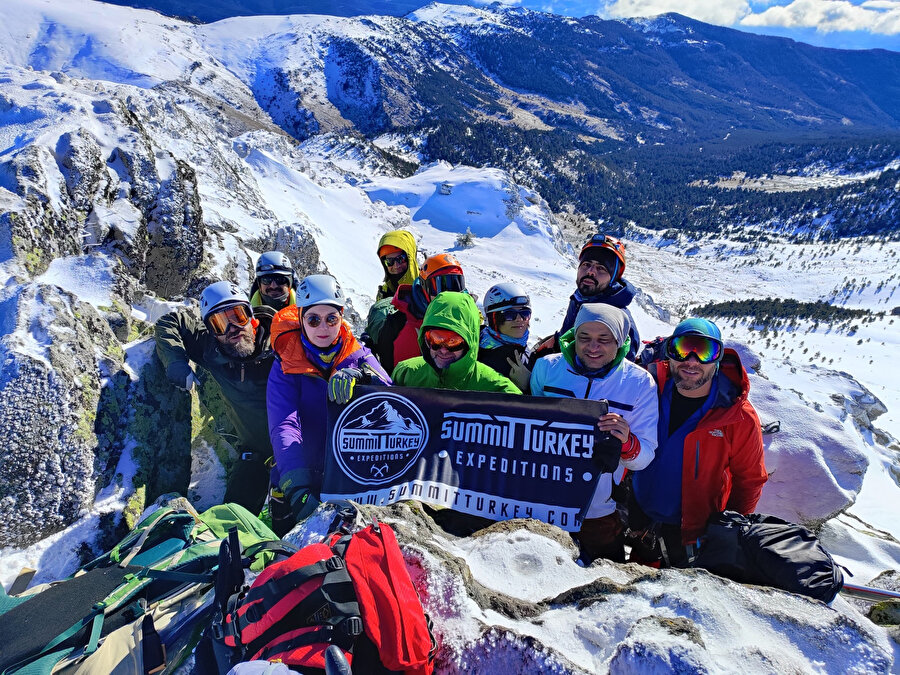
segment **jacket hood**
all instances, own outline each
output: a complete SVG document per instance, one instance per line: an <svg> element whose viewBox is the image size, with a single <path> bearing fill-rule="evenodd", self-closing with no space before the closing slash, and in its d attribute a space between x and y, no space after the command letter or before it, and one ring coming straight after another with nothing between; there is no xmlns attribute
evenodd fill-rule
<svg viewBox="0 0 900 675"><path fill-rule="evenodd" d="M405 230L394 230L383 235L379 241L376 252L383 246L388 245L396 247L406 252L409 264L407 270L397 282L391 280L387 270L379 260L384 272L384 284L391 290L395 290L401 284L411 284L419 275L419 270L416 258L417 254L417 247L413 235Z"/></svg>
<svg viewBox="0 0 900 675"><path fill-rule="evenodd" d="M271 344L278 358L282 364L283 373L300 374L308 374L322 377L322 372L316 365L311 362L306 354L301 341L301 332L300 309L294 304L279 311L272 320L271 331ZM339 364L353 353L361 348L360 344L352 334L350 326L346 320L342 320L339 336L342 341L341 348L332 363Z"/></svg>
<svg viewBox="0 0 900 675"><path fill-rule="evenodd" d="M468 293L447 291L438 295L429 303L424 316L418 339L422 355L426 362L437 370L424 339L425 331L430 328L448 329L460 335L468 346L468 350L460 359L449 366L444 371L450 379L462 378L475 368L479 349L481 315L472 297Z"/></svg>
<svg viewBox="0 0 900 675"><path fill-rule="evenodd" d="M626 308L632 301L637 292L634 286L628 281L623 278L621 280L613 282L602 292L598 295L587 298L573 294L572 299L577 302L584 303L600 302L611 305L620 309Z"/></svg>

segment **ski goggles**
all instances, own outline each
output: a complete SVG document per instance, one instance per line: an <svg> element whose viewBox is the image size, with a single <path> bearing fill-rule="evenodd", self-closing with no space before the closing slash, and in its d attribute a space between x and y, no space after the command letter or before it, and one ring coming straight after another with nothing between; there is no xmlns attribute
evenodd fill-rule
<svg viewBox="0 0 900 675"><path fill-rule="evenodd" d="M217 335L225 335L229 325L234 325L240 327L245 326L250 320L252 316L252 310L248 305L242 304L238 304L212 313L207 316L205 322L210 331Z"/></svg>
<svg viewBox="0 0 900 675"><path fill-rule="evenodd" d="M464 277L459 274L444 274L430 277L425 281L426 289L430 298L436 297L439 293L447 291L461 292L465 290L465 286Z"/></svg>
<svg viewBox="0 0 900 675"><path fill-rule="evenodd" d="M667 341L666 352L667 357L679 362L687 361L691 354L695 355L700 363L705 364L718 362L722 357L724 350L722 343L714 339L704 336L692 334L686 334L673 337Z"/></svg>
<svg viewBox="0 0 900 675"><path fill-rule="evenodd" d="M407 262L408 258L407 253L401 252L394 255L388 255L381 257L381 260L386 267L391 267L398 264L402 264Z"/></svg>
<svg viewBox="0 0 900 675"><path fill-rule="evenodd" d="M467 346L465 340L455 332L445 329L427 329L424 334L424 338L426 343L429 348L435 351L445 348L449 351L454 352L464 350Z"/></svg>
<svg viewBox="0 0 900 675"><path fill-rule="evenodd" d="M522 308L520 309L508 309L498 312L497 313L504 322L510 322L520 318L524 320L530 320L533 311L529 308Z"/></svg>
<svg viewBox="0 0 900 675"><path fill-rule="evenodd" d="M279 274L266 274L258 277L259 283L267 286L275 284L281 286L285 286L290 283L290 279L286 276Z"/></svg>
<svg viewBox="0 0 900 675"><path fill-rule="evenodd" d="M316 328L322 323L323 317L316 314L304 314L303 319L306 324L312 328ZM341 314L337 313L331 313L324 318L324 320L327 326L332 327L336 326L341 322L342 318Z"/></svg>

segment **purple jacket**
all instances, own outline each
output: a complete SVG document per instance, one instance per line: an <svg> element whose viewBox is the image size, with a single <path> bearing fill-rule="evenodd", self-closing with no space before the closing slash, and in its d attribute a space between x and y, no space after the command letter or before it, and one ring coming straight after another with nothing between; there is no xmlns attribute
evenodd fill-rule
<svg viewBox="0 0 900 675"><path fill-rule="evenodd" d="M327 402L327 379L310 374L284 373L282 360L276 360L270 372L267 387L267 406L270 436L276 465L272 470L272 482L279 485L281 476L298 469L312 471L316 475L315 492L319 491L325 461ZM369 372L373 374L372 383L388 385L393 383L369 349L361 345L344 358L340 354L332 372L348 367L360 368L365 364Z"/></svg>

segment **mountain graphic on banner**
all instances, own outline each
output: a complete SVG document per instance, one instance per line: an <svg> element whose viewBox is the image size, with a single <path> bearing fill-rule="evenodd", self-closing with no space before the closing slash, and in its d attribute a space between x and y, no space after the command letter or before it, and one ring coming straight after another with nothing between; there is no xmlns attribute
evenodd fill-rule
<svg viewBox="0 0 900 675"><path fill-rule="evenodd" d="M364 429L403 433L422 433L421 427L412 420L404 417L385 400L368 413L347 423L346 428L357 429Z"/></svg>

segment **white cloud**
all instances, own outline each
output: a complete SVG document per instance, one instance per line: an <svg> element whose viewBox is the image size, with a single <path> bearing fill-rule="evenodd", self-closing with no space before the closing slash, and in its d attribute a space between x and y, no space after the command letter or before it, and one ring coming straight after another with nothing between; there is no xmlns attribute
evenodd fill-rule
<svg viewBox="0 0 900 675"><path fill-rule="evenodd" d="M889 0L869 0L860 5L855 5L847 0L794 0L789 5L772 7L758 14L748 14L739 20L742 26L776 26L788 28L815 28L818 32L825 33L840 31L864 31L888 35L900 35L900 2Z"/></svg>
<svg viewBox="0 0 900 675"><path fill-rule="evenodd" d="M751 12L748 0L615 0L606 6L606 12L610 17L620 18L640 16L651 16L671 12L676 12L704 22L720 25L732 25L736 24Z"/></svg>

